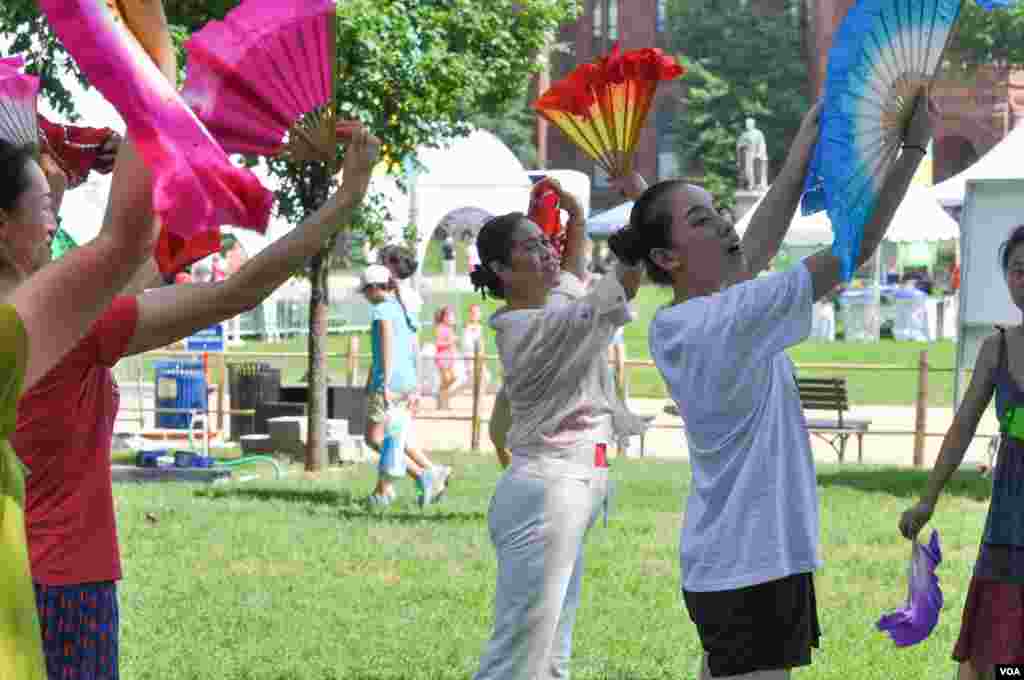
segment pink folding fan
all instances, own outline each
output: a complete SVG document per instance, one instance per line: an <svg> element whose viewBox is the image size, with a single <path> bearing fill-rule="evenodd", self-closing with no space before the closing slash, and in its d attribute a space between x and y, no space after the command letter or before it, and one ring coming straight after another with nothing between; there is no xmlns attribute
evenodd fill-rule
<svg viewBox="0 0 1024 680"><path fill-rule="evenodd" d="M125 122L131 139L154 175L153 199L155 211L164 224L155 256L163 274L173 273L219 248L219 226L228 225L250 228L263 232L267 228L273 196L249 169L233 165L221 147L150 58L138 37L133 33L120 13L121 1L99 0L38 0L53 29L86 77L114 106Z"/></svg>
<svg viewBox="0 0 1024 680"><path fill-rule="evenodd" d="M19 57L0 58L0 139L19 146L33 144L38 141L37 113L37 95L40 83L39 78L23 73L24 59Z"/></svg>
<svg viewBox="0 0 1024 680"><path fill-rule="evenodd" d="M337 137L335 108L336 0L245 0L221 21L212 21L186 42L187 74L182 96L228 152L268 156L283 155L291 160L334 162Z"/></svg>

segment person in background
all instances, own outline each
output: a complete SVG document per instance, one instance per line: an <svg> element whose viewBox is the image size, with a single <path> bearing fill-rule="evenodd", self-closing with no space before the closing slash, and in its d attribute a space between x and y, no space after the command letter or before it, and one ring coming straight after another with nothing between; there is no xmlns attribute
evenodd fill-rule
<svg viewBox="0 0 1024 680"><path fill-rule="evenodd" d="M381 248L378 253L378 263L388 268L398 285L397 291L398 299L409 317L418 329L420 325L420 315L423 304L423 299L413 281L419 265L415 254L409 247L398 244L390 244Z"/></svg>
<svg viewBox="0 0 1024 680"><path fill-rule="evenodd" d="M360 291L371 305L372 365L367 377L368 415L365 441L373 450L380 452L384 441L386 426L392 407L409 408L410 397L417 389L417 361L412 340L413 327L396 298L397 287L388 269L380 265L370 265L360 276ZM407 473L417 482L418 498L421 507L432 503L443 495L450 470L445 466L436 466L406 438ZM396 496L391 480L381 475L369 500L370 504L378 506L389 505ZM425 460L427 465L420 465L417 460Z"/></svg>
<svg viewBox="0 0 1024 680"><path fill-rule="evenodd" d="M454 308L450 305L446 305L436 310L434 331L435 339L435 364L440 376L440 382L438 390L438 410L446 410L450 408L450 393L456 382L456 347L457 341L455 327L456 322Z"/></svg>
<svg viewBox="0 0 1024 680"><path fill-rule="evenodd" d="M464 371L469 378L468 384L472 385L474 370L474 359L478 349L482 355L486 355L486 342L483 331L481 308L479 304L474 303L468 307L468 319L464 327L461 339L461 358L464 365ZM489 370L485 359L482 366L481 385L481 394L485 392L490 380Z"/></svg>
<svg viewBox="0 0 1024 680"><path fill-rule="evenodd" d="M444 263L447 284L450 288L454 288L456 281L456 267L457 269L455 243L451 234L446 234L441 247L442 255L442 259Z"/></svg>

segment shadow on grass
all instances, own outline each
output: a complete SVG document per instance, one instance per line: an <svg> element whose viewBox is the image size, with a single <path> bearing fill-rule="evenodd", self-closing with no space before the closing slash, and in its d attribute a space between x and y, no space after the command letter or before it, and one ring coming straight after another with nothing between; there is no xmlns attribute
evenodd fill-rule
<svg viewBox="0 0 1024 680"><path fill-rule="evenodd" d="M195 492L195 496L210 499L241 499L268 502L277 501L337 507L339 517L347 519L359 519L368 517L379 518L400 523L422 522L477 521L486 519L486 513L478 511L470 512L436 512L404 511L404 505L383 509L371 508L364 497L354 495L348 490L314 489L238 488L230 489L200 489Z"/></svg>
<svg viewBox="0 0 1024 680"><path fill-rule="evenodd" d="M843 467L818 472L817 480L820 487L849 487L859 491L884 493L898 497L912 499L919 498L926 488L931 469L913 470L891 467ZM956 496L980 502L986 502L991 498L992 481L974 470L961 470L954 473L943 490L943 494Z"/></svg>

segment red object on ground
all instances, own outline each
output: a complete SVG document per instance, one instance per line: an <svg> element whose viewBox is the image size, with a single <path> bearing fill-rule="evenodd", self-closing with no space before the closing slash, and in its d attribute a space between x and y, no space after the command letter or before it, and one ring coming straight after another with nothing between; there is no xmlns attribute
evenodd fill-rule
<svg viewBox="0 0 1024 680"><path fill-rule="evenodd" d="M600 443L595 446L595 467L602 468L610 468L607 457L607 444L603 443Z"/></svg>

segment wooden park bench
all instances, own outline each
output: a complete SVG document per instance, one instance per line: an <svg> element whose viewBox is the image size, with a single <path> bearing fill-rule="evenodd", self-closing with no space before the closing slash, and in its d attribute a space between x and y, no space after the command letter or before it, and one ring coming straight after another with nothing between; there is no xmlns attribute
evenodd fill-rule
<svg viewBox="0 0 1024 680"><path fill-rule="evenodd" d="M858 443L858 462L862 462L863 448L862 443L864 434L868 431L871 420L849 418L844 414L850 409L845 378L796 378L799 394L803 408L809 410L836 411L836 418L808 418L806 422L810 433L824 440L836 451L840 463L844 462L846 444L849 437L856 435ZM679 416L679 412L675 403L664 406L664 411L670 415Z"/></svg>
<svg viewBox="0 0 1024 680"><path fill-rule="evenodd" d="M847 441L851 435L856 435L858 444L858 462L862 462L863 448L863 437L870 427L871 420L862 418L850 418L845 415L850 408L845 378L796 378L797 384L802 405L805 410L835 411L835 418L808 418L806 422L809 432L827 442L836 452L840 463L844 462Z"/></svg>

